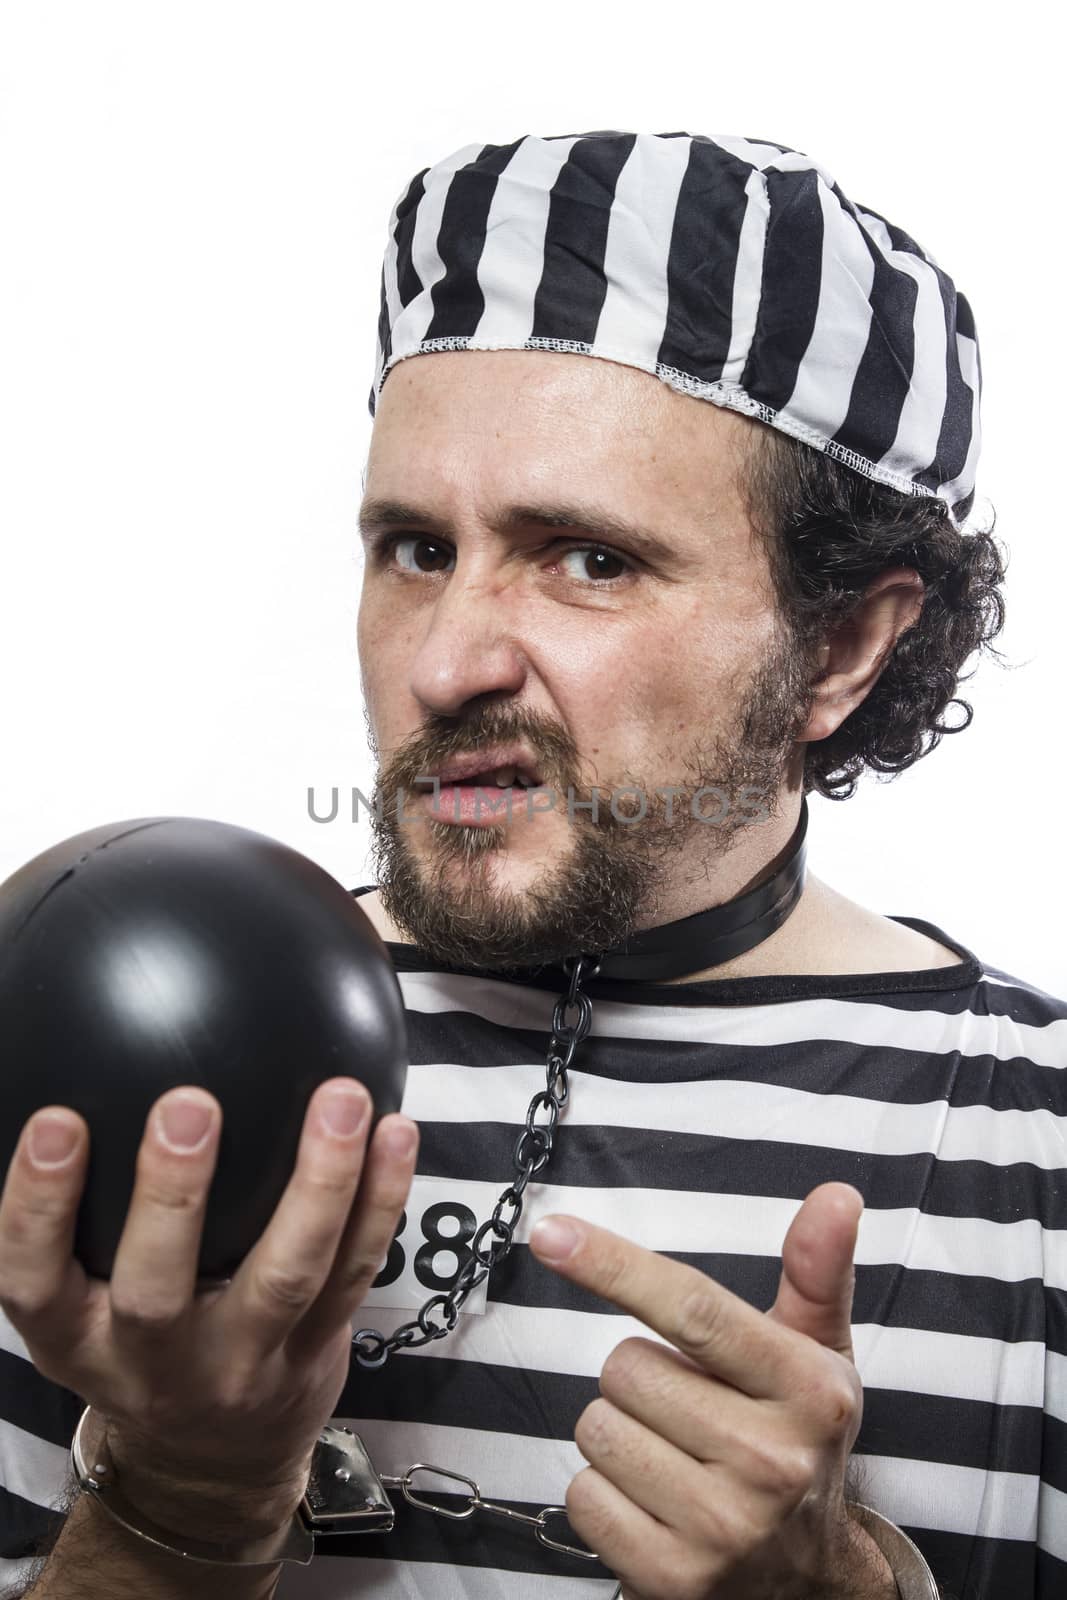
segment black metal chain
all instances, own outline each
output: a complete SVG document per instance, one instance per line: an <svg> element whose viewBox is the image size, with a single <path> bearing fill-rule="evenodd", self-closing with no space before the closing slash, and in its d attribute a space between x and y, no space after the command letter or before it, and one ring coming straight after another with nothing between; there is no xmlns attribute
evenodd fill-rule
<svg viewBox="0 0 1067 1600"><path fill-rule="evenodd" d="M580 985L599 971L599 962L594 956L567 957L562 966L569 976L568 992L555 1003L546 1068L546 1087L532 1097L514 1149L515 1178L500 1196L490 1218L479 1226L470 1243L471 1253L449 1290L428 1297L414 1319L401 1325L388 1337L375 1329L362 1328L351 1336L355 1360L366 1369L380 1368L395 1350L422 1346L444 1337L455 1328L460 1309L469 1295L510 1252L523 1209L525 1191L532 1177L543 1169L551 1154L558 1120L569 1095L568 1073L576 1048L588 1034L592 1018L592 1003ZM567 1016L576 1010L578 1016L572 1024Z"/></svg>

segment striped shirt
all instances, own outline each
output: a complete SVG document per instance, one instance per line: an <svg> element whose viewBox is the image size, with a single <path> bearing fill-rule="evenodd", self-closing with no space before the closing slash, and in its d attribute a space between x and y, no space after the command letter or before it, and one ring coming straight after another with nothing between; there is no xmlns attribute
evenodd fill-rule
<svg viewBox="0 0 1067 1600"><path fill-rule="evenodd" d="M702 1270L761 1309L774 1302L784 1233L805 1195L830 1178L856 1184L867 1200L855 1256L854 1345L866 1399L854 1455L865 1500L907 1530L955 1600L1053 1600L1067 1584L1067 1004L985 963L929 922L894 918L957 951L959 964L920 972L724 979L672 986L592 980L593 1028L575 1056L570 1093L547 1170L530 1186L516 1245L447 1338L367 1372L353 1365L334 1418L360 1433L382 1474L429 1461L477 1480L485 1497L528 1512L561 1502L582 1460L571 1435L608 1354L623 1337L648 1330L536 1262L524 1241L537 1217L562 1209ZM455 1270L466 1240L510 1179L515 1138L530 1098L542 1084L555 987L547 977L512 982L440 967L408 946L391 945L407 1008L411 1064L403 1108L422 1126L419 1170L401 1230L358 1324L390 1331ZM411 1508L394 1492L398 1516L392 1533L325 1537L310 1567L285 1566L276 1600L593 1600L616 1592L607 1569L542 1549L527 1528L480 1515L459 1522ZM0 1581L19 1577L37 1540L57 1524L79 1399L36 1373L11 1325L0 1327ZM461 1485L423 1478L421 1486L448 1508L462 1507ZM574 1537L562 1520L547 1530L565 1541Z"/></svg>

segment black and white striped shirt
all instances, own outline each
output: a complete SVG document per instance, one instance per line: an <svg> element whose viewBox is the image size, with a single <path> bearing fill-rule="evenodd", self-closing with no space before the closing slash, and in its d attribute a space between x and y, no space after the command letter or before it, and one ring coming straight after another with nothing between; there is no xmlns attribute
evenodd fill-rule
<svg viewBox="0 0 1067 1600"><path fill-rule="evenodd" d="M664 986L594 979L592 1031L575 1056L570 1095L544 1181L531 1184L516 1247L448 1338L366 1373L354 1365L335 1415L360 1433L382 1473L429 1461L477 1479L485 1496L527 1510L560 1503L581 1460L571 1434L610 1350L639 1325L540 1266L523 1243L536 1218L557 1209L579 1215L706 1272L756 1305L768 1308L776 1293L781 1242L800 1201L823 1180L852 1182L867 1200L858 1242L853 1342L865 1390L864 1422L854 1451L866 1500L912 1534L946 1592L960 1600L1053 1600L1067 1585L1067 1004L983 963L936 927L914 918L896 919L957 950L960 964L918 973L746 978ZM472 1220L483 1220L510 1177L516 1129L542 1079L555 987L442 970L407 946L391 945L407 1007L411 1062L404 1108L422 1127L419 1175L394 1249L359 1323L391 1331L455 1268ZM324 1539L310 1567L285 1567L276 1600L558 1600L609 1599L616 1585L605 1570L542 1550L526 1529L485 1517L451 1522L403 1504L393 1533ZM13 1328L0 1322L0 1581L19 1576L37 1538L55 1524L79 1400L35 1373Z"/></svg>

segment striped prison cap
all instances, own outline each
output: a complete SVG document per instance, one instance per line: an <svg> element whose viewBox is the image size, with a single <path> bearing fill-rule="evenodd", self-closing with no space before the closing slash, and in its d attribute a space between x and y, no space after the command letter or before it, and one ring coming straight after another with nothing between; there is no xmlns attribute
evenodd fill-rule
<svg viewBox="0 0 1067 1600"><path fill-rule="evenodd" d="M468 145L413 177L393 209L384 264L371 414L389 370L409 356L440 351L522 349L573 352L618 362L652 373L674 389L760 419L868 477L905 493L940 497L959 528L972 507L979 441L980 361L970 305L929 253L886 218L849 200L823 165L785 145L740 137L603 131L556 137L525 136L508 145Z"/></svg>

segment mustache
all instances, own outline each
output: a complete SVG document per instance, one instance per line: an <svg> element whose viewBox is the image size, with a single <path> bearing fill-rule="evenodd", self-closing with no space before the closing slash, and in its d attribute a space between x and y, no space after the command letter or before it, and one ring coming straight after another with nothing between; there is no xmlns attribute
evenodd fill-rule
<svg viewBox="0 0 1067 1600"><path fill-rule="evenodd" d="M414 787L417 780L456 757L476 752L487 746L520 743L528 747L534 756L543 784L565 788L574 777L580 764L578 751L572 738L557 725L529 713L521 714L499 708L487 708L476 717L457 724L450 719L432 719L399 746L380 767L378 785L387 788Z"/></svg>

